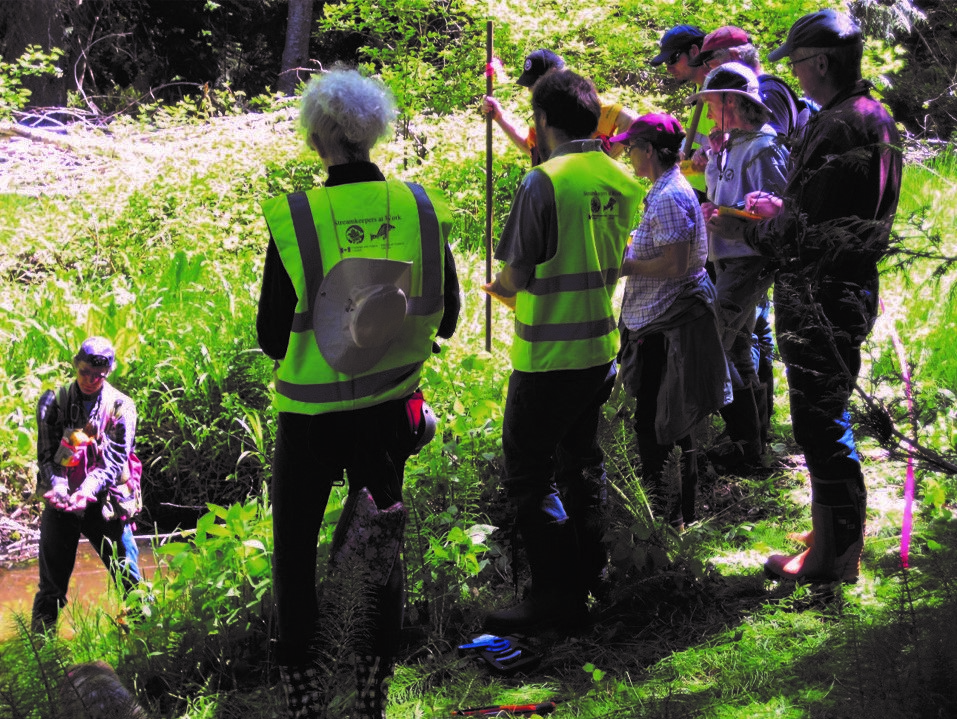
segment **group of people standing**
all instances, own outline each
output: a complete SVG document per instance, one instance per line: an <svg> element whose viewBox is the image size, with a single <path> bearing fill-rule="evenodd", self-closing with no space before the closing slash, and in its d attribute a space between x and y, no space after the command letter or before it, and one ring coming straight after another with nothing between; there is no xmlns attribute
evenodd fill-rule
<svg viewBox="0 0 957 719"><path fill-rule="evenodd" d="M486 627L503 633L578 626L604 565L600 540L605 474L595 432L600 406L608 396L618 360L624 385L636 399L634 422L643 482L657 514L678 527L694 521L697 473L694 425L717 410L724 417L727 437L709 455L718 469L745 472L763 466L773 389L757 321L768 316L767 294L771 286L778 350L787 375L794 437L804 452L810 477L812 530L799 536L806 547L800 554L769 556L764 569L773 578L812 581L854 581L858 578L866 515L866 490L847 409L861 363L860 350L877 317L878 263L886 253L900 190L902 157L896 125L861 77L862 33L849 16L825 9L800 18L769 60L787 59L805 97L800 99L781 79L763 73L747 32L728 25L708 34L682 24L664 34L654 64L666 63L673 76L697 84L687 103L707 105L707 135L688 139L679 120L662 112L638 116L625 131L594 140L601 104L591 82L561 67L551 68L531 85L535 134L544 161L527 175L518 190L495 256L505 264L486 290L515 309L515 335L503 430L505 485L516 506L516 522L526 547L533 584L521 604L489 614ZM636 205L636 187L602 151L602 144L626 151L635 175L652 180L639 225L628 241L620 236ZM619 276L626 278L620 317L613 317L612 295ZM678 459L680 481L663 469L669 456ZM702 172L696 189L683 174L683 165ZM487 98L483 109L501 123L501 110Z"/></svg>
<svg viewBox="0 0 957 719"><path fill-rule="evenodd" d="M688 101L707 104L707 114L689 143L682 123L664 112L638 116L619 105L602 105L592 81L567 69L559 56L545 49L530 54L518 83L530 89L534 126L522 130L488 97L482 107L534 161L517 190L494 256L503 266L486 289L514 311L514 333L503 425L504 478L531 572L531 588L519 604L489 613L486 628L502 634L582 626L589 592L598 594L604 578L607 481L598 434L601 407L610 396L618 371L636 402L634 422L643 481L657 514L678 528L696 520L697 451L693 429L703 418L721 411L729 435L720 462L745 469L762 463L772 389L755 333L771 285L778 347L787 372L794 434L811 474L812 527L801 555L769 557L765 569L777 577L817 581L856 580L863 545L866 492L846 409L860 364L860 348L876 317L879 261L885 252L899 192L902 160L895 125L861 78L862 35L850 17L827 10L800 18L770 60L787 58L806 98L762 72L747 32L728 26L709 34L684 24L665 33L652 63L697 86ZM451 212L439 197L417 185L387 178L369 157L396 114L386 86L353 70L338 68L312 79L303 94L300 119L307 141L329 173L324 186L269 199L261 204L270 233L256 323L259 345L275 362L274 393L278 416L271 490L278 663L290 719L324 716L326 705L318 635L317 542L331 489L348 477L348 498L331 547L333 568L364 569L371 625L355 642L356 717L382 719L402 622L404 574L401 553L406 511L401 499L405 463L434 434L434 418L418 387L424 364L455 331L462 301L449 239ZM90 337L77 352L75 392L45 395L40 404L40 475L50 483L41 532L41 585L34 608L34 626L50 627L63 603L78 534L90 536L127 585L139 580L129 526L90 508L104 488L119 481L131 448L136 415L131 402L105 383L116 357L107 340ZM61 438L81 426L103 438L91 456L99 468L74 482L57 454ZM668 485L666 463L677 459L681 481ZM620 316L612 306L616 285L626 278ZM636 228L641 190L635 176L651 181Z"/></svg>
<svg viewBox="0 0 957 719"><path fill-rule="evenodd" d="M763 74L747 32L727 26L707 35L687 25L665 32L655 63L699 85L689 100L709 106L696 153L679 120L662 112L638 116L619 105L603 104L590 80L566 68L560 56L544 48L529 54L518 83L531 91L533 126L522 129L488 96L482 108L534 162L517 189L494 255L502 268L485 288L515 313L510 375L503 419L504 486L527 554L532 584L520 603L487 614L485 628L500 634L580 627L586 621L588 593L600 594L607 562L605 532L607 481L598 434L601 407L610 396L620 367L624 384L637 399L634 423L645 485L657 513L678 528L695 520L697 468L694 428L705 416L722 411L729 435L720 462L745 471L762 463L771 395L767 353L756 352L756 323L769 315L765 296L773 283L777 339L789 382L794 432L811 472L813 528L803 554L768 558L765 569L777 577L813 581L856 580L863 543L866 492L846 412L864 341L875 319L878 263L887 242L899 192L901 157L896 126L861 78L862 35L849 17L827 10L800 18L770 60L788 59L806 97L801 100L782 80ZM280 412L272 488L279 661L291 719L319 716L323 699L316 661L316 542L330 487L348 475L350 495L331 550L334 558L349 552L350 535L366 537L356 563L373 562L385 568L372 574L375 629L357 650L357 717L381 717L402 615L401 575L402 483L404 463L428 437L427 406L414 390L437 337L451 338L460 309L456 270L448 242L449 213L438 197L416 186L386 179L368 156L393 114L391 98L382 85L351 70L334 70L311 81L303 99L302 126L330 174L325 187L270 199L262 205L271 231L257 325L261 347L276 362L275 387ZM636 175L652 181L637 228L640 190ZM681 160L701 170L699 189L690 185ZM668 486L668 458L678 459L680 481ZM620 316L612 298L620 277L626 280ZM632 172L615 158L627 153ZM351 533L356 516L366 532Z"/></svg>

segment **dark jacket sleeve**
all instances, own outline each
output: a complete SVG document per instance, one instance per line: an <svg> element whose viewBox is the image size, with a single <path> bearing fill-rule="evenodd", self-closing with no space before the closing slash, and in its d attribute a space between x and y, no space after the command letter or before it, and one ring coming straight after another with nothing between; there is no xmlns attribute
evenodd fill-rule
<svg viewBox="0 0 957 719"><path fill-rule="evenodd" d="M281 260L275 241L270 237L265 258L263 280L258 307L256 324L258 343L266 355L275 360L279 360L285 357L298 298L291 280Z"/></svg>
<svg viewBox="0 0 957 719"><path fill-rule="evenodd" d="M37 409L37 424L38 428L37 441L38 480L37 486L40 494L53 487L59 485L65 487L68 481L64 467L53 460L59 447L63 434L63 424L57 394L51 390L47 390L40 398Z"/></svg>
<svg viewBox="0 0 957 719"><path fill-rule="evenodd" d="M450 246L446 242L445 249L444 292L444 313L438 329L438 336L446 339L451 338L455 331L461 308L461 292L453 254Z"/></svg>
<svg viewBox="0 0 957 719"><path fill-rule="evenodd" d="M133 450L137 419L137 412L131 399L107 385L103 390L103 402L108 405L103 422L103 436L98 443L99 450L96 465L87 475L82 486L83 490L94 496L106 488L116 486L128 464L130 454Z"/></svg>

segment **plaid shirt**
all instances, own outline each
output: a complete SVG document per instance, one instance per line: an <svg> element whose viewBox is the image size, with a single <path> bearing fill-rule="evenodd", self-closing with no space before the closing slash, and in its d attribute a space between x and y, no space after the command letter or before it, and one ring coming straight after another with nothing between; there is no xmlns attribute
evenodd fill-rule
<svg viewBox="0 0 957 719"><path fill-rule="evenodd" d="M38 494L43 494L52 486L68 483L66 468L53 460L66 430L85 427L89 421L98 428L97 447L97 460L84 481L85 488L95 495L108 486L115 486L127 465L133 447L137 416L132 400L105 381L100 392L89 406L85 406L75 382L68 386L66 407L60 407L59 393L49 390L42 395L37 405L37 420Z"/></svg>
<svg viewBox="0 0 957 719"><path fill-rule="evenodd" d="M623 321L630 330L637 330L649 324L666 311L686 287L697 284L706 272L704 268L708 250L707 234L699 204L691 187L675 165L656 180L644 201L645 211L639 226L632 234L632 239L626 252L626 259L646 260L661 256L663 246L683 242L691 242L689 266L681 278L656 278L631 275L626 277L622 310Z"/></svg>

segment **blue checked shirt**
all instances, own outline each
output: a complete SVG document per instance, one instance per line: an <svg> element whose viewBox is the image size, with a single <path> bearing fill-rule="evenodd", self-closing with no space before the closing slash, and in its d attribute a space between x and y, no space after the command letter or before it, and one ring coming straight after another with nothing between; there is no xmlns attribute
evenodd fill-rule
<svg viewBox="0 0 957 719"><path fill-rule="evenodd" d="M645 210L638 228L632 232L632 239L626 251L626 258L639 260L652 259L661 255L663 246L683 242L691 242L689 266L684 276L676 278L655 278L632 275L626 277L621 317L630 330L637 330L649 324L665 312L686 287L697 285L706 272L704 268L708 250L707 233L699 204L690 185L675 165L656 180L644 201Z"/></svg>

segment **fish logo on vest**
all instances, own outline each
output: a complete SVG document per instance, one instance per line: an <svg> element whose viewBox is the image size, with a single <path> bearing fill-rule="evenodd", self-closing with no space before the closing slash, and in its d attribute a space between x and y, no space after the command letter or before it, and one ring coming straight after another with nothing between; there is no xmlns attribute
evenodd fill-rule
<svg viewBox="0 0 957 719"><path fill-rule="evenodd" d="M383 238L387 238L390 231L395 229L395 226L387 222L383 222L380 226L376 232L369 238L373 240Z"/></svg>
<svg viewBox="0 0 957 719"><path fill-rule="evenodd" d="M603 203L602 199L596 192L590 199L590 217L593 219L599 217L606 217L610 215L614 215L619 201L616 196L609 196L606 202Z"/></svg>

